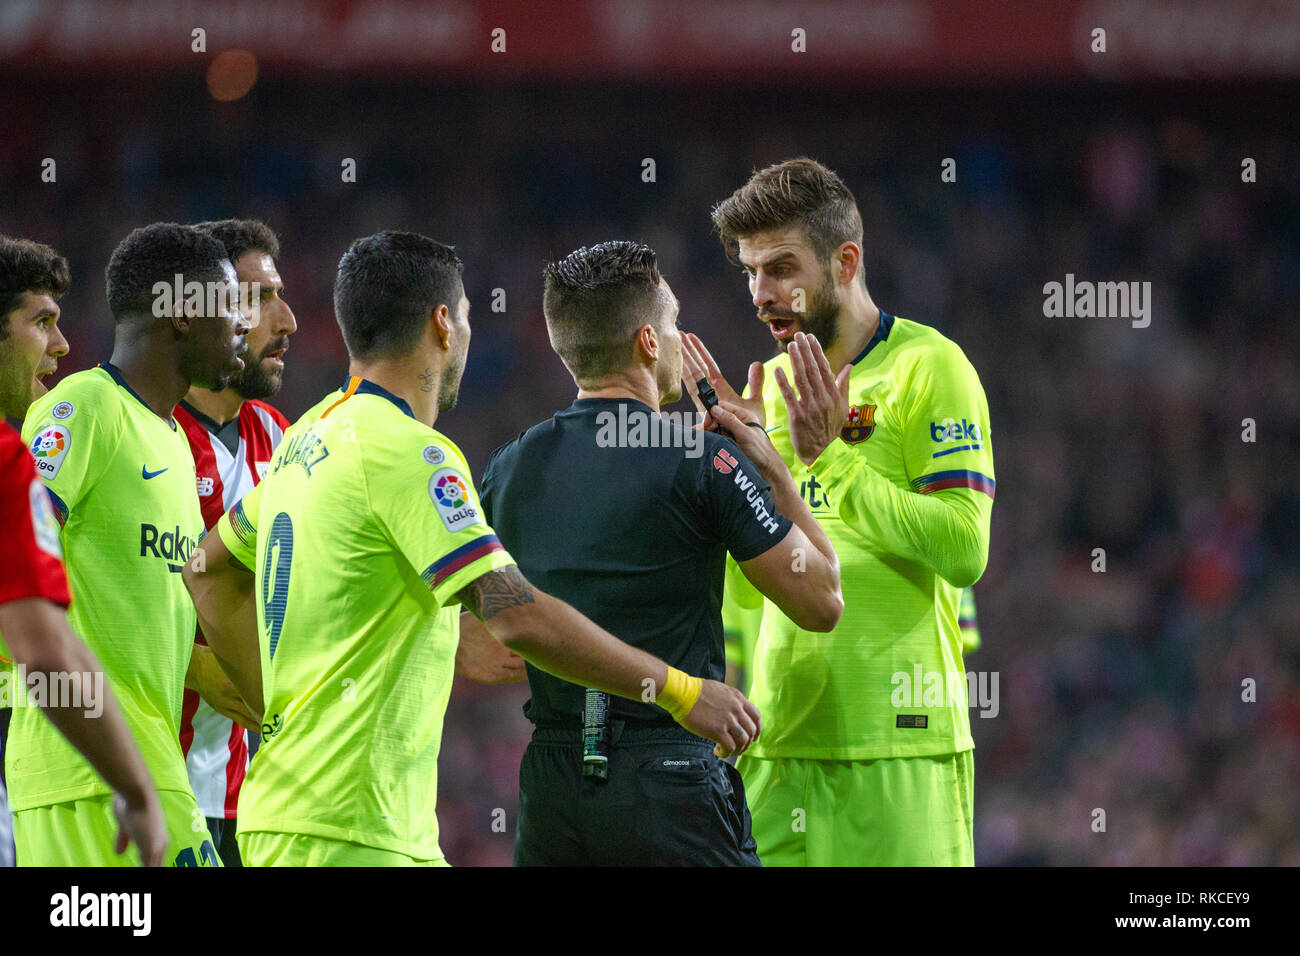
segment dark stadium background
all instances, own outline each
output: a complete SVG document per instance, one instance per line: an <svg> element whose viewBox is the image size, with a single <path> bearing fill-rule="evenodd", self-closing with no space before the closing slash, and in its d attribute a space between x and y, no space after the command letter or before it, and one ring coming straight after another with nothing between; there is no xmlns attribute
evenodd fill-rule
<svg viewBox="0 0 1300 956"><path fill-rule="evenodd" d="M1300 143L1295 120L1300 62L1300 8L1288 3L961 2L749 3L476 4L59 2L0 4L0 233L48 242L71 260L74 288L61 305L71 350L60 375L108 358L112 332L104 302L103 265L129 229L153 221L261 217L280 234L286 295L298 318L278 406L292 419L342 381L347 362L330 304L335 264L351 239L385 228L411 228L456 245L463 258L474 332L459 407L438 420L479 474L491 449L571 401L573 386L548 346L540 305L542 265L580 245L618 237L648 241L682 304L682 325L701 334L736 384L749 360L771 354L741 278L710 234L707 211L759 166L806 153L833 167L856 193L864 217L866 281L882 309L934 325L965 349L988 391L998 483L989 567L975 589L983 645L966 666L1000 675L999 715L972 721L976 743L976 856L979 864L1300 865L1300 330ZM510 862L526 687L481 687L457 679L443 737L438 806L444 852L455 866ZM1044 318L1042 285L1072 275L1096 281L1151 281L1154 305L1148 329L1124 319ZM258 58L256 86L234 102L215 102L206 83L215 55L237 47ZM1108 28L1108 52L1090 52L1092 27ZM491 29L507 30L507 52L491 53ZM791 52L791 29L803 26L808 53ZM57 183L40 181L43 158L57 160ZM191 28L206 28L206 52L191 51ZM356 159L357 182L341 182L342 159ZM956 159L957 182L940 181L943 159ZM1257 161L1257 182L1242 182L1243 158ZM1107 572L1092 572L1093 548L1105 548ZM1093 808L1106 810L1106 833L1092 831ZM506 312L491 312L493 289L505 289ZM1257 441L1242 441L1243 418L1256 420ZM569 494L616 494L596 481ZM1242 702L1244 679L1256 681L1258 701ZM655 159L656 182L642 181L643 159ZM493 832L494 809L506 810L506 833Z"/></svg>

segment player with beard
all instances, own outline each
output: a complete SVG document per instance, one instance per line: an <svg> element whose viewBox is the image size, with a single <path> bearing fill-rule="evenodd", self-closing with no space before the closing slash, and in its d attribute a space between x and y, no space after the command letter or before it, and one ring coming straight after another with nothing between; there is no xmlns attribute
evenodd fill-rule
<svg viewBox="0 0 1300 956"><path fill-rule="evenodd" d="M706 375L719 398L765 426L840 559L846 609L839 625L827 635L802 630L767 600L754 656L752 694L769 724L763 739L738 762L749 799L760 857L769 865L973 865L973 761L960 622L961 593L981 576L987 561L994 480L987 401L975 370L957 345L928 326L886 313L873 303L864 279L861 217L852 193L832 170L804 157L763 169L711 212L715 230L747 274L753 303L777 342L777 358L750 366L748 398L736 396L699 340L688 336L686 354L690 381Z"/></svg>
<svg viewBox="0 0 1300 956"><path fill-rule="evenodd" d="M297 329L294 314L284 298L284 284L278 272L279 242L273 231L259 220L233 220L199 223L195 228L222 241L241 287L256 298L241 304L251 315L243 371L229 387L218 391L192 386L174 415L187 437L195 461L200 508L207 531L263 477L289 423L279 411L261 400L275 395L281 384L289 338ZM201 634L196 637L191 673L208 672L211 681L227 689L227 696L210 702L200 697L195 679L187 682L182 710L180 738L190 782L224 865L241 865L235 838L238 795L247 771L249 752L244 726L256 730L256 722L221 670Z"/></svg>
<svg viewBox="0 0 1300 956"><path fill-rule="evenodd" d="M221 865L205 828L192 827L198 813L178 740L182 696L192 656L196 618L180 573L202 531L192 454L171 413L193 384L220 389L240 374L247 321L239 312L235 274L219 241L188 226L160 222L134 231L115 248L106 270L107 301L116 326L112 360L69 376L28 408L23 433L62 525L59 535L72 594L69 623L99 659L156 786L168 828L167 862L180 866ZM16 708L6 754L18 865L128 865L140 862L138 852L119 858L111 788L45 718L24 707Z"/></svg>
<svg viewBox="0 0 1300 956"><path fill-rule="evenodd" d="M388 231L354 242L339 264L334 307L350 356L349 379L291 425L265 479L220 520L184 573L208 640L223 667L261 722L262 741L240 796L238 840L245 865L443 865L436 808L437 757L453 672L466 638L458 623L462 605L485 624L467 630L500 658L511 658L506 647L558 677L632 699L649 692L685 728L737 753L759 734L758 714L739 692L717 681L694 678L611 636L565 603L531 586L485 520L463 455L452 441L432 427L440 413L454 406L470 339L469 308L455 251L421 235Z"/></svg>

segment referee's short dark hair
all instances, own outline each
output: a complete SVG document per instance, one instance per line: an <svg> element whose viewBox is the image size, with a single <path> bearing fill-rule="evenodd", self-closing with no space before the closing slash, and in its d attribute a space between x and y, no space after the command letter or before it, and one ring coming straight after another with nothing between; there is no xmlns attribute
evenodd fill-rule
<svg viewBox="0 0 1300 956"><path fill-rule="evenodd" d="M9 335L9 315L21 306L25 295L31 293L48 295L56 300L66 294L70 286L70 272L67 260L50 247L32 240L0 236L0 340Z"/></svg>
<svg viewBox="0 0 1300 956"><path fill-rule="evenodd" d="M444 303L454 315L463 292L463 263L451 247L414 232L386 231L354 241L339 262L334 291L335 313L350 355L354 358L398 358L417 344L432 313Z"/></svg>
<svg viewBox="0 0 1300 956"><path fill-rule="evenodd" d="M654 251L644 244L627 241L609 241L575 250L561 260L548 264L544 271L543 308L551 344L580 387L592 386L627 367L633 360L636 331L647 323L659 329L667 312L660 291L660 276Z"/></svg>

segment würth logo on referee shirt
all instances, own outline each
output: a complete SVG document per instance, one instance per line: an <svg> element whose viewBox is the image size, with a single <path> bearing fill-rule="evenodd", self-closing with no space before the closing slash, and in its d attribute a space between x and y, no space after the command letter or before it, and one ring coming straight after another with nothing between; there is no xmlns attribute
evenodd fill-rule
<svg viewBox="0 0 1300 956"><path fill-rule="evenodd" d="M737 459L724 449L718 451L713 460L713 464L716 470L725 475L731 473L734 468L738 465Z"/></svg>

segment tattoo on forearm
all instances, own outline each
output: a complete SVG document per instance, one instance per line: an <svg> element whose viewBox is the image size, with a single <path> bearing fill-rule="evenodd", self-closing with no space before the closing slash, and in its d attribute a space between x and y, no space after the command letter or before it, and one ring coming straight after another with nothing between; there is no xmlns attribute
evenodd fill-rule
<svg viewBox="0 0 1300 956"><path fill-rule="evenodd" d="M535 603L533 588L515 565L483 574L461 591L458 596L464 607L485 622L499 612L508 608Z"/></svg>
<svg viewBox="0 0 1300 956"><path fill-rule="evenodd" d="M424 372L417 375L421 381L420 390L427 393L433 391L435 387L433 370L427 367Z"/></svg>

